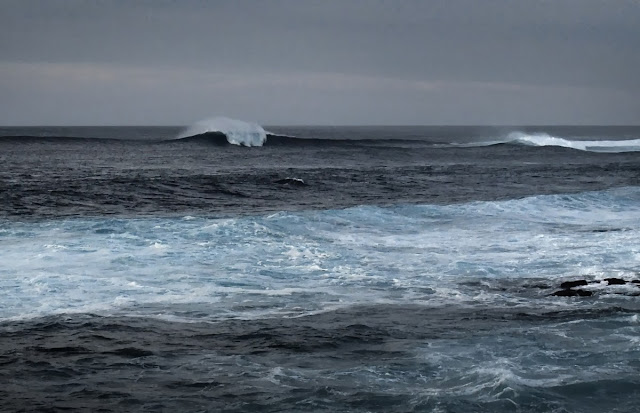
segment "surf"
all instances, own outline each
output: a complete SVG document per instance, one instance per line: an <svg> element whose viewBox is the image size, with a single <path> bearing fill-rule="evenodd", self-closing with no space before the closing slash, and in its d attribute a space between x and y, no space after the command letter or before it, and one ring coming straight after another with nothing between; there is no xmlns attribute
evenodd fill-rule
<svg viewBox="0 0 640 413"><path fill-rule="evenodd" d="M124 314L150 316L160 305L168 316L184 317L183 308L198 308L206 303L208 318L224 317L230 307L247 300L259 300L264 306L235 308L234 316L251 318L271 314L303 315L340 306L377 302L414 303L422 299L431 305L452 303L453 299L472 305L483 303L496 306L517 304L523 300L544 300L549 306L560 301L547 297L563 281L574 279L600 280L611 276L629 280L638 279L635 269L640 231L640 187L627 187L601 191L572 194L542 195L506 201L480 201L448 205L398 205L390 207L363 206L320 211L290 212L230 218L196 217L71 219L30 222L6 222L0 230L4 264L0 272L0 291L11 291L0 310L0 320L20 319L66 313ZM549 288L521 294L518 288L534 279L547 284ZM494 287L480 291L462 284L480 279ZM513 284L513 293L495 290ZM621 287L637 292L635 284Z"/></svg>

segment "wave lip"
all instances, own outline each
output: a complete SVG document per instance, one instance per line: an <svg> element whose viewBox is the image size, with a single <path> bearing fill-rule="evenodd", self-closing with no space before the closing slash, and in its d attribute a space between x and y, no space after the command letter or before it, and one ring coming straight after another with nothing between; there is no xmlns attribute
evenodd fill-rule
<svg viewBox="0 0 640 413"><path fill-rule="evenodd" d="M545 133L529 134L521 132L513 132L508 135L507 143L514 143L532 146L556 146L594 152L609 152L611 153L640 151L640 139L618 140L571 140L563 138L555 137Z"/></svg>
<svg viewBox="0 0 640 413"><path fill-rule="evenodd" d="M240 146L261 146L267 141L267 133L259 124L223 117L214 117L197 122L178 135L177 139L180 139L213 133L220 133L224 135L229 143Z"/></svg>

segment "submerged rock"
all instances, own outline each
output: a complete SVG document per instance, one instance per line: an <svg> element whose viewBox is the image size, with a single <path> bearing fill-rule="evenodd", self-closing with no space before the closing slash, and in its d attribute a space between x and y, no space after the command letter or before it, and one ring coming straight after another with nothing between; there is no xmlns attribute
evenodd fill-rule
<svg viewBox="0 0 640 413"><path fill-rule="evenodd" d="M608 285L623 285L627 283L625 280L618 278L607 278L603 280L606 281L607 281Z"/></svg>
<svg viewBox="0 0 640 413"><path fill-rule="evenodd" d="M582 297L591 296L593 295L593 292L585 290L579 289L574 290L574 289L569 288L565 288L565 289L557 291L552 294L553 296L570 297L578 296Z"/></svg>
<svg viewBox="0 0 640 413"><path fill-rule="evenodd" d="M567 281L561 283L560 287L561 289L551 294L552 296L571 297L579 296L580 297L585 297L594 295L593 291L578 289L573 289L575 287L585 286L595 284L600 286L602 282L606 282L608 286L616 286L630 284L640 287L640 280L626 280L621 278L609 277L602 280L597 280L589 281L582 279L581 280ZM627 291L621 291L618 289L614 289L611 291L602 290L603 293L609 293L633 296L638 296L640 294Z"/></svg>
<svg viewBox="0 0 640 413"><path fill-rule="evenodd" d="M578 280L576 281L569 281L563 282L560 286L560 288L564 289L568 289L579 286L584 286L589 284L586 280Z"/></svg>

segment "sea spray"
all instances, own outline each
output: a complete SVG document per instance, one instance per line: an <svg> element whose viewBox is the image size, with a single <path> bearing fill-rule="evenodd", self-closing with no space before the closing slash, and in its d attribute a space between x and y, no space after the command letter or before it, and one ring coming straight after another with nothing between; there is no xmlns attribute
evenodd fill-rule
<svg viewBox="0 0 640 413"><path fill-rule="evenodd" d="M205 134L211 132L218 132L224 134L230 144L242 146L262 146L266 141L267 137L267 133L259 124L222 117L214 117L197 122L178 135L178 139Z"/></svg>

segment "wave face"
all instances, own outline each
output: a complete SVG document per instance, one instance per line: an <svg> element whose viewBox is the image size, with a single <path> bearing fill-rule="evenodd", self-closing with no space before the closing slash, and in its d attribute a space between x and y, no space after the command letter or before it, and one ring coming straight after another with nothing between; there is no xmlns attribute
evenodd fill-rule
<svg viewBox="0 0 640 413"><path fill-rule="evenodd" d="M514 132L509 134L506 143L513 143L531 146L555 146L576 149L584 151L617 153L624 152L631 152L640 151L640 139L618 140L572 140L543 133L529 134L521 132ZM495 141L490 144L495 144Z"/></svg>
<svg viewBox="0 0 640 413"><path fill-rule="evenodd" d="M261 146L267 141L267 133L259 124L223 117L216 117L204 120L196 123L178 135L178 139L180 139L213 133L221 133L225 135L230 144L242 146Z"/></svg>

